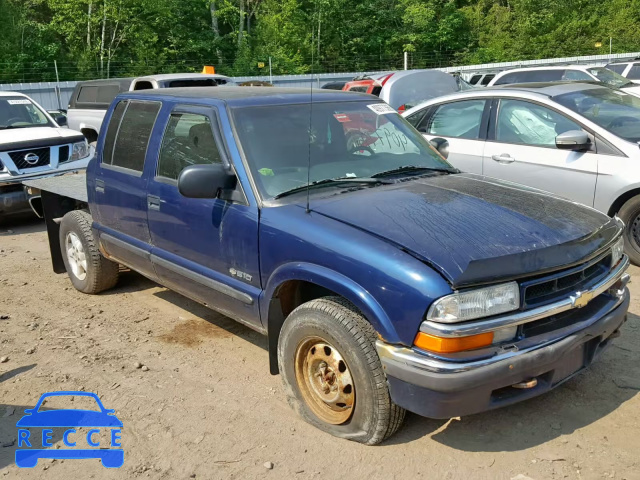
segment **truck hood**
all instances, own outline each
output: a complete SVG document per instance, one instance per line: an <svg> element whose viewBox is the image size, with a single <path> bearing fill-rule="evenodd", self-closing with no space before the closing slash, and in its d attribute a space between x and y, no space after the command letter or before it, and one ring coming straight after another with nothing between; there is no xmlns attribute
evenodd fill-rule
<svg viewBox="0 0 640 480"><path fill-rule="evenodd" d="M6 151L5 144L14 144L36 140L51 139L59 139L69 137L75 137L82 134L79 132L65 128L44 126L42 127L16 128L17 129L0 130L0 151Z"/></svg>
<svg viewBox="0 0 640 480"><path fill-rule="evenodd" d="M589 208L535 189L472 174L458 174L423 178L339 195L311 201L312 210L393 243L438 270L455 288L525 277L568 266L584 261L609 247L622 230L618 221Z"/></svg>

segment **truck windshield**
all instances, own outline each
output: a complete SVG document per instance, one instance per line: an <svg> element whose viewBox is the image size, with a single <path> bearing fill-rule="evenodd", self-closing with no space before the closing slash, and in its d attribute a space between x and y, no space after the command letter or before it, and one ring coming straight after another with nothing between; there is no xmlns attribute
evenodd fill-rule
<svg viewBox="0 0 640 480"><path fill-rule="evenodd" d="M622 139L632 142L640 142L640 98L622 91L608 88L598 88L564 94L554 97L555 101L583 116Z"/></svg>
<svg viewBox="0 0 640 480"><path fill-rule="evenodd" d="M52 126L44 113L29 99L25 97L15 96L0 97L0 130L16 128L23 128L43 126Z"/></svg>
<svg viewBox="0 0 640 480"><path fill-rule="evenodd" d="M320 103L238 108L233 111L234 123L252 173L263 197L272 198L305 185L309 182L324 185L328 188L337 186L344 187L344 182L325 182L332 179L362 179L364 183L381 174L414 175L420 170L449 172L456 171L429 144L426 140L395 111L385 103L359 102Z"/></svg>

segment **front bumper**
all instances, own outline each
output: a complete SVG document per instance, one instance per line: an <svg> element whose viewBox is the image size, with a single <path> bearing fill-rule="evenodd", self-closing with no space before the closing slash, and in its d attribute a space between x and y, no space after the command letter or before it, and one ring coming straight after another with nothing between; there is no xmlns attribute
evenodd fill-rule
<svg viewBox="0 0 640 480"><path fill-rule="evenodd" d="M410 411L431 418L449 418L477 413L516 403L539 395L556 387L590 365L618 334L618 329L625 322L629 305L629 293L625 285L629 277L622 275L613 289L602 294L607 301L579 322L579 328L565 331L563 336L522 350L516 349L509 350L488 359L465 362L456 362L430 357L408 348L391 345L379 340L376 345L388 380L392 401ZM519 388L513 387L532 380L537 382L532 388Z"/></svg>

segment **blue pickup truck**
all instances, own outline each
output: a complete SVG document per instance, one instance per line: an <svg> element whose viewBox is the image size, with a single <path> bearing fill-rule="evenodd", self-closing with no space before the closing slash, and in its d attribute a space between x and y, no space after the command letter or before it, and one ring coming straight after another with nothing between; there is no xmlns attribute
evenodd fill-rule
<svg viewBox="0 0 640 480"><path fill-rule="evenodd" d="M121 94L111 103L87 174L27 182L30 188L41 191L55 273L67 272L75 288L91 295L116 286L120 264L267 335L271 374L281 373L290 403L305 420L332 435L368 444L378 444L399 429L406 410L437 419L473 414L528 399L556 387L590 364L611 342L626 319L629 298L621 221L540 191L476 175L460 173L390 107L373 96L353 93L256 87L172 89Z"/></svg>

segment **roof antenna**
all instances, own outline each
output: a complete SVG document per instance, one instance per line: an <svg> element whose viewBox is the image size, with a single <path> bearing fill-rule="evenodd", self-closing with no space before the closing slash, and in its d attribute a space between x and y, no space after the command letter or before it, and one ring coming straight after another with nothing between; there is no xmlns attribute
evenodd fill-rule
<svg viewBox="0 0 640 480"><path fill-rule="evenodd" d="M308 160L307 183L306 213L310 213L310 180L311 158L311 154L312 126L313 95L313 85L314 81L313 77L314 71L314 58L313 35L314 31L312 27L311 61L311 69L310 92L309 122L308 139ZM316 10L317 8L317 2L316 4Z"/></svg>

